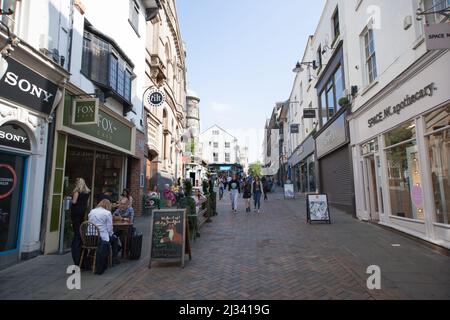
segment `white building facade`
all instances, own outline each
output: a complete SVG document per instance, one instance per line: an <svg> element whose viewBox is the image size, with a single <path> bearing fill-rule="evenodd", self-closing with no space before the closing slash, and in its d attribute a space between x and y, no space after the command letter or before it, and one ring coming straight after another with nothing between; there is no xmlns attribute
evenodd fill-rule
<svg viewBox="0 0 450 320"><path fill-rule="evenodd" d="M352 15L348 22L349 50L349 60L356 64L348 69L352 85L357 85L360 89L354 100L350 123L356 195L357 217L364 220L372 220L450 249L450 93L449 86L450 54L448 50L427 50L424 28L425 24L445 23L445 17L438 14L424 15L421 22L416 20L417 9L441 9L450 7L448 1L365 1L356 7L348 7L347 12ZM376 9L381 15L374 14L368 19L366 13ZM363 50L368 42L369 51Z"/></svg>
<svg viewBox="0 0 450 320"><path fill-rule="evenodd" d="M234 165L240 164L238 139L218 126L214 125L203 132L200 136L200 142L202 146L202 158L207 162L209 166L216 166L218 171L232 171Z"/></svg>

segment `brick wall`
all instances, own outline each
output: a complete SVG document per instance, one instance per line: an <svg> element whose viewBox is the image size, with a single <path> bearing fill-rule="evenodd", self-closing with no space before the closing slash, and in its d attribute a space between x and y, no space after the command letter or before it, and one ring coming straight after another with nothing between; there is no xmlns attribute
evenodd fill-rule
<svg viewBox="0 0 450 320"><path fill-rule="evenodd" d="M128 187L134 200L133 207L135 211L135 216L141 216L143 212L142 200L145 193L145 189L140 186L140 179L142 173L145 179L146 160L145 135L141 132L137 130L136 133L136 148L135 154L136 158L129 157L130 162L128 176Z"/></svg>

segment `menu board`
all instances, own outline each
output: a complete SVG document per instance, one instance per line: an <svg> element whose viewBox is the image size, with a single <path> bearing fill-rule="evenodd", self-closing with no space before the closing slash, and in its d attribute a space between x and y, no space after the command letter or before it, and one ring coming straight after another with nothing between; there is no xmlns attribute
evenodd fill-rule
<svg viewBox="0 0 450 320"><path fill-rule="evenodd" d="M151 246L149 269L151 266L152 260L167 259L180 259L183 267L184 267L184 258L186 251L186 241L189 242L189 238L187 235L186 220L186 215L185 210L173 209L175 210L155 210L152 212L151 227ZM189 243L187 245L188 250L190 252Z"/></svg>
<svg viewBox="0 0 450 320"><path fill-rule="evenodd" d="M328 203L327 194L308 194L307 197L307 221L310 223L315 221L326 222L331 223L330 213Z"/></svg>

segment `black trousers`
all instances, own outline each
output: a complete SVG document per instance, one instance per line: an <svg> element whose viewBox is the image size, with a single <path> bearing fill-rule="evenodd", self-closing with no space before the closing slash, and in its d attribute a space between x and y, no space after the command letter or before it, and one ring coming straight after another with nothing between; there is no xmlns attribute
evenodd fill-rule
<svg viewBox="0 0 450 320"><path fill-rule="evenodd" d="M74 237L71 246L71 252L74 264L78 266L80 262L81 256L81 245L82 245L80 233L80 226L82 222L83 218L80 214L72 213L71 215L72 223L72 227L74 235Z"/></svg>

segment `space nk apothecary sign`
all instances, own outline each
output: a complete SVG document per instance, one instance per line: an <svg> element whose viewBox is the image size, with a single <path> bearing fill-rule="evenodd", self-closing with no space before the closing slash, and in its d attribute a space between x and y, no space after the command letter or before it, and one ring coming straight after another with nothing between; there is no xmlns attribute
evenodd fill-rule
<svg viewBox="0 0 450 320"><path fill-rule="evenodd" d="M49 115L52 111L53 106L58 89L57 85L22 64L11 58L7 58L7 71L0 81L0 96L7 99L20 104L29 108Z"/></svg>

